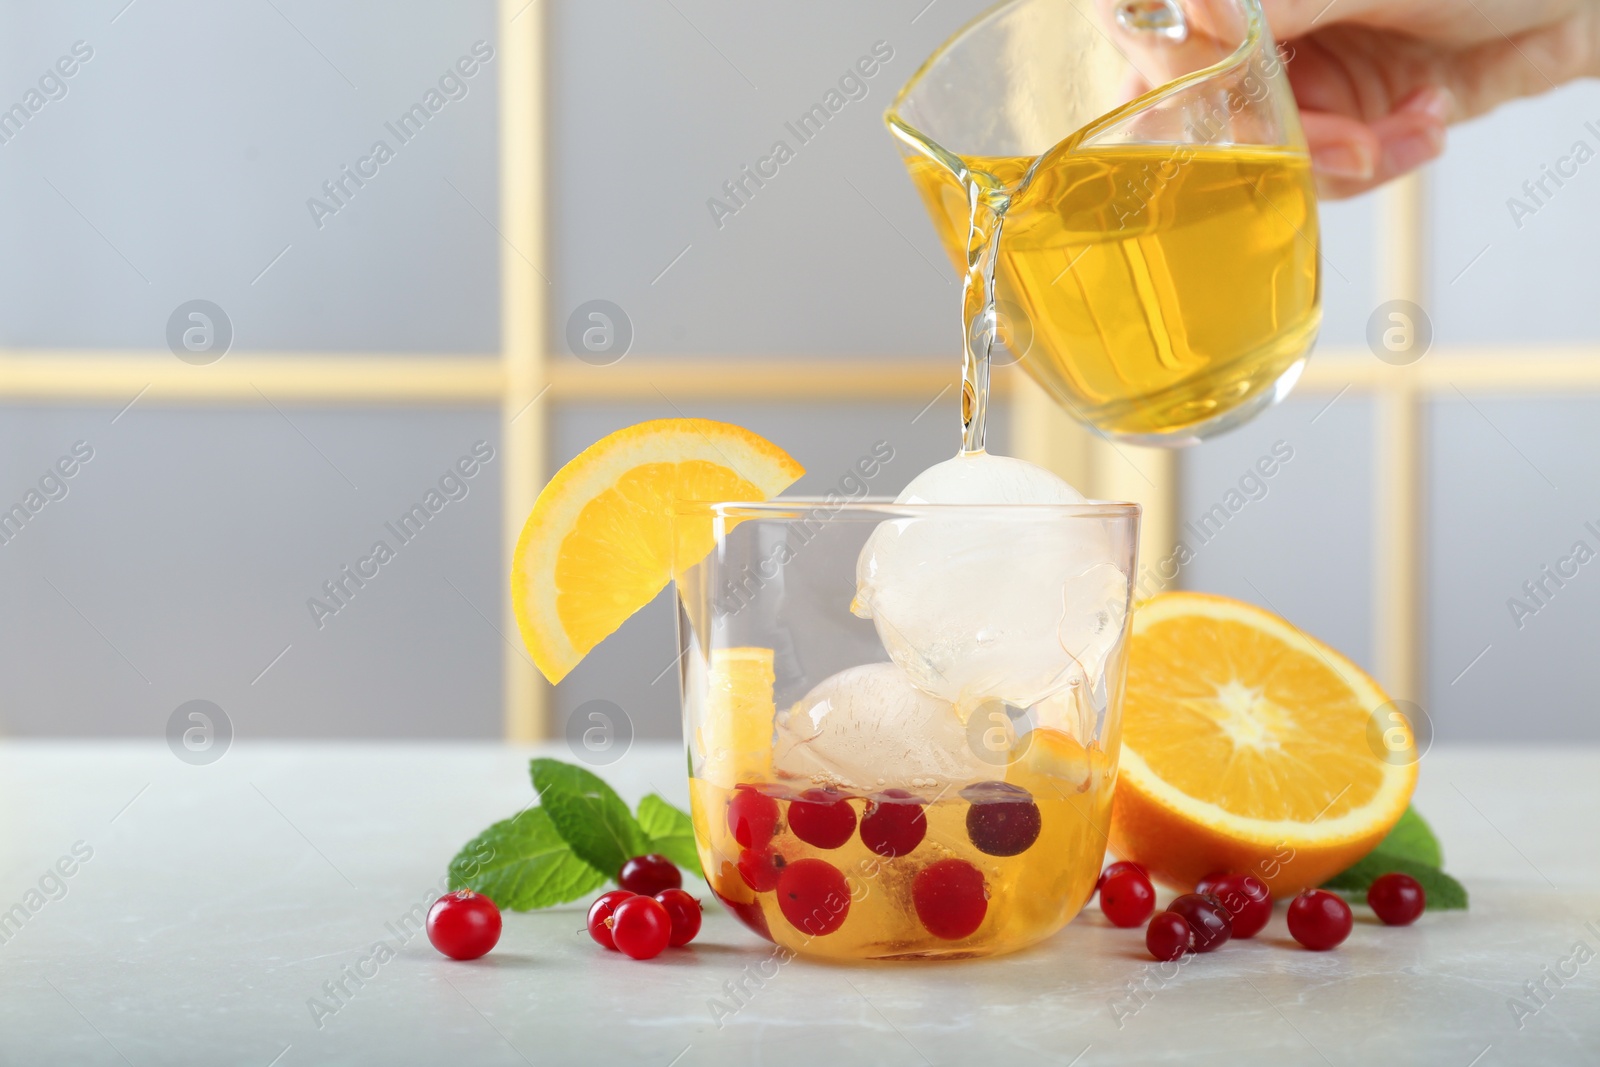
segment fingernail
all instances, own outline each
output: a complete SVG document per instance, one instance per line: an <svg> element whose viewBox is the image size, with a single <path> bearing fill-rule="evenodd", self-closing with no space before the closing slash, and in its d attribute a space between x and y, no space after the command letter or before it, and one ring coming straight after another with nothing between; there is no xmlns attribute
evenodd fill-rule
<svg viewBox="0 0 1600 1067"><path fill-rule="evenodd" d="M1455 106L1454 94L1445 87L1432 87L1419 94L1410 104L1406 110L1426 115L1441 123L1447 123L1453 114Z"/></svg>
<svg viewBox="0 0 1600 1067"><path fill-rule="evenodd" d="M1443 145L1443 131L1430 129L1416 131L1384 144L1385 168L1386 174L1397 175L1408 172L1434 159L1441 153Z"/></svg>
<svg viewBox="0 0 1600 1067"><path fill-rule="evenodd" d="M1349 143L1339 143L1322 146L1316 149L1313 156L1314 167L1317 171L1330 176L1355 180L1366 180L1372 178L1375 172L1375 160L1365 146Z"/></svg>

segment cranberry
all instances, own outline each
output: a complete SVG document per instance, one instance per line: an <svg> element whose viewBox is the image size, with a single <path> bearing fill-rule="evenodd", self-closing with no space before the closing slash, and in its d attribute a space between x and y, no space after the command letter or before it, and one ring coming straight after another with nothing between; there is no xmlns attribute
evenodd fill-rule
<svg viewBox="0 0 1600 1067"><path fill-rule="evenodd" d="M741 851L737 866L740 876L749 888L757 892L768 892L777 888L780 874L785 864L785 858L770 847L757 849L745 849Z"/></svg>
<svg viewBox="0 0 1600 1067"><path fill-rule="evenodd" d="M1146 947L1155 959L1162 961L1173 961L1194 950L1195 941L1193 929L1184 917L1171 911L1162 911L1152 918L1146 931Z"/></svg>
<svg viewBox="0 0 1600 1067"><path fill-rule="evenodd" d="M632 891L618 889L603 894L592 903L587 916L588 931L595 942L607 949L615 950L616 946L612 937L612 917L618 904L635 895Z"/></svg>
<svg viewBox="0 0 1600 1067"><path fill-rule="evenodd" d="M702 908L699 900L681 888L670 888L655 895L655 899L666 909L670 922L669 946L677 947L689 943L699 932L702 922Z"/></svg>
<svg viewBox="0 0 1600 1067"><path fill-rule="evenodd" d="M920 844L926 833L927 825L923 807L910 793L900 789L888 789L883 792L880 799L870 804L861 820L860 835L863 844L874 853L887 858L908 855Z"/></svg>
<svg viewBox="0 0 1600 1067"><path fill-rule="evenodd" d="M1322 890L1309 890L1296 897L1289 906L1287 917L1290 934L1303 946L1314 951L1326 951L1342 943L1351 932L1353 920L1350 908L1339 896Z"/></svg>
<svg viewBox="0 0 1600 1067"><path fill-rule="evenodd" d="M1109 865L1101 872L1095 887L1096 892L1102 889L1108 879L1126 870L1135 870L1149 882L1149 874L1147 869L1144 865L1131 861L1116 861Z"/></svg>
<svg viewBox="0 0 1600 1067"><path fill-rule="evenodd" d="M914 880L912 894L917 914L924 927L935 936L945 940L960 940L973 934L983 922L987 909L988 897L982 873L966 860L951 858L937 861L919 871Z"/></svg>
<svg viewBox="0 0 1600 1067"><path fill-rule="evenodd" d="M1168 911L1182 917L1190 926L1194 936L1194 950L1202 953L1216 950L1231 937L1231 920L1227 909L1213 897L1199 894L1185 894L1175 899L1168 907Z"/></svg>
<svg viewBox="0 0 1600 1067"><path fill-rule="evenodd" d="M1211 886L1201 894L1215 897L1230 914L1232 938L1251 938L1265 926L1273 912L1270 892L1260 880L1249 874L1229 873L1210 876L1201 883Z"/></svg>
<svg viewBox="0 0 1600 1067"><path fill-rule="evenodd" d="M779 820L779 808L776 800L748 785L739 785L730 801L727 813L728 823L736 841L746 849L759 848L765 845L772 837Z"/></svg>
<svg viewBox="0 0 1600 1067"><path fill-rule="evenodd" d="M1426 894L1421 884L1410 876L1397 871L1379 876L1368 889L1367 902L1379 919L1387 925L1398 926L1411 924L1422 914L1426 906Z"/></svg>
<svg viewBox="0 0 1600 1067"><path fill-rule="evenodd" d="M827 789L808 789L788 805L787 818L789 830L802 841L821 849L836 849L849 841L855 830L857 820L855 811L841 794Z"/></svg>
<svg viewBox="0 0 1600 1067"><path fill-rule="evenodd" d="M962 796L969 801L966 822L967 833L974 846L986 854L1004 857L1015 856L1029 848L1039 836L1041 825L1040 811L1027 790L1004 782L992 781L969 786L962 790Z"/></svg>
<svg viewBox="0 0 1600 1067"><path fill-rule="evenodd" d="M672 932L672 922L666 907L652 897L636 895L617 904L612 917L612 936L617 949L634 959L642 960L656 957L668 945Z"/></svg>
<svg viewBox="0 0 1600 1067"><path fill-rule="evenodd" d="M680 888L682 884L682 877L679 869L661 854L649 854L630 859L623 865L618 877L618 887L639 895L653 896L667 889Z"/></svg>
<svg viewBox="0 0 1600 1067"><path fill-rule="evenodd" d="M1131 866L1105 878L1100 893L1100 906L1107 918L1117 927L1130 928L1143 924L1154 910L1155 892L1149 880L1138 868Z"/></svg>
<svg viewBox="0 0 1600 1067"><path fill-rule="evenodd" d="M792 926L813 936L822 936L836 931L845 922L850 904L850 891L844 875L833 865L821 859L805 858L786 865L779 876L777 900L782 913Z"/></svg>
<svg viewBox="0 0 1600 1067"><path fill-rule="evenodd" d="M463 889L439 897L430 908L425 923L428 939L438 951L454 959L467 960L482 957L494 947L501 933L502 921L499 910L490 899L469 889Z"/></svg>

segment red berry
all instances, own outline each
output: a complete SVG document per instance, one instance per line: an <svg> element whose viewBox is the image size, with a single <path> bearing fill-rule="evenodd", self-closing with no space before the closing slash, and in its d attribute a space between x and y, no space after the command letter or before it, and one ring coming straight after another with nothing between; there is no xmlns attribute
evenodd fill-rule
<svg viewBox="0 0 1600 1067"><path fill-rule="evenodd" d="M1201 883L1211 886L1201 894L1215 897L1230 914L1232 938L1251 938L1265 926L1273 912L1270 892L1260 880L1249 874L1230 873L1210 876Z"/></svg>
<svg viewBox="0 0 1600 1067"><path fill-rule="evenodd" d="M1388 926L1410 925L1422 914L1426 906L1426 894L1421 884L1411 876L1398 872L1381 875L1374 881L1367 894L1367 902L1380 920Z"/></svg>
<svg viewBox="0 0 1600 1067"><path fill-rule="evenodd" d="M1194 938L1194 951L1203 953L1216 950L1231 937L1231 919L1226 908L1213 897L1197 894L1185 894L1175 899L1168 907L1168 911L1182 917L1191 928Z"/></svg>
<svg viewBox="0 0 1600 1067"><path fill-rule="evenodd" d="M655 898L667 911L670 923L669 945L676 947L688 944L699 932L702 922L702 908L699 900L681 888L671 888L656 894Z"/></svg>
<svg viewBox="0 0 1600 1067"><path fill-rule="evenodd" d="M682 877L679 869L661 854L649 854L630 859L623 865L618 877L618 887L639 895L653 896L667 889L680 888L682 884Z"/></svg>
<svg viewBox="0 0 1600 1067"><path fill-rule="evenodd" d="M776 800L748 785L739 785L729 803L727 814L730 829L738 843L746 849L759 848L765 845L772 837L779 820L779 808Z"/></svg>
<svg viewBox="0 0 1600 1067"><path fill-rule="evenodd" d="M802 841L821 849L836 849L849 841L855 830L857 820L855 811L841 794L828 789L808 789L788 805L787 820L789 830Z"/></svg>
<svg viewBox="0 0 1600 1067"><path fill-rule="evenodd" d="M454 959L467 960L482 957L494 947L501 933L502 921L499 910L490 899L471 890L463 889L442 896L433 903L426 918L426 929L429 940L438 951Z"/></svg>
<svg viewBox="0 0 1600 1067"><path fill-rule="evenodd" d="M1003 782L993 781L969 786L962 790L962 796L969 801L966 822L967 833L974 846L986 854L1004 857L1015 856L1029 848L1039 836L1041 825L1041 812L1026 789Z"/></svg>
<svg viewBox="0 0 1600 1067"><path fill-rule="evenodd" d="M1131 861L1116 861L1106 867L1100 874L1095 887L1096 892L1102 889L1108 879L1125 870L1132 870L1136 871L1149 881L1148 869L1144 865Z"/></svg>
<svg viewBox="0 0 1600 1067"><path fill-rule="evenodd" d="M616 946L613 940L611 919L618 904L636 894L629 891L620 889L607 892L596 899L590 907L587 918L588 931L595 942L607 949L615 950Z"/></svg>
<svg viewBox="0 0 1600 1067"><path fill-rule="evenodd" d="M618 903L612 917L612 937L617 949L634 959L642 960L656 957L668 945L672 931L672 921L666 908L652 897L636 895Z"/></svg>
<svg viewBox="0 0 1600 1067"><path fill-rule="evenodd" d="M1170 911L1163 911L1152 918L1146 932L1147 949L1155 959L1162 961L1176 960L1186 953L1194 950L1195 939L1191 926L1183 916Z"/></svg>
<svg viewBox="0 0 1600 1067"><path fill-rule="evenodd" d="M1337 895L1321 890L1309 890L1296 897L1289 906L1287 918L1289 930L1294 939L1305 947L1314 951L1326 951L1342 943L1351 932L1353 921L1350 907Z"/></svg>
<svg viewBox="0 0 1600 1067"><path fill-rule="evenodd" d="M872 852L887 858L908 855L922 842L927 830L926 818L921 803L904 790L890 789L883 792L880 799L870 804L861 819L860 836L863 843Z"/></svg>
<svg viewBox="0 0 1600 1067"><path fill-rule="evenodd" d="M973 934L983 922L987 909L988 896L981 871L965 860L951 858L937 861L919 871L914 880L912 894L917 914L924 927L935 936L947 940L960 940Z"/></svg>
<svg viewBox="0 0 1600 1067"><path fill-rule="evenodd" d="M781 912L793 927L813 936L822 936L836 931L845 922L850 904L850 891L844 875L833 865L821 859L805 858L786 865L779 876L777 899Z"/></svg>
<svg viewBox="0 0 1600 1067"><path fill-rule="evenodd" d="M1129 928L1143 924L1153 911L1155 903L1155 892L1148 878L1137 868L1129 867L1105 878L1100 893L1100 905L1104 914L1116 927Z"/></svg>
<svg viewBox="0 0 1600 1067"><path fill-rule="evenodd" d="M736 865L742 879L749 888L757 892L768 892L777 888L780 874L786 862L784 857L769 847L758 849L743 849Z"/></svg>

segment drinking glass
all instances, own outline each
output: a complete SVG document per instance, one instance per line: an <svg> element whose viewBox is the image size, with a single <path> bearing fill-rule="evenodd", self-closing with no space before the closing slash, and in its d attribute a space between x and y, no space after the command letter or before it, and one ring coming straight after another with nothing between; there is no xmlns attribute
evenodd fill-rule
<svg viewBox="0 0 1600 1067"><path fill-rule="evenodd" d="M1320 324L1319 231L1309 156L1285 70L1257 0L1010 0L979 16L929 58L900 92L886 118L945 247L968 280L964 325L969 361L984 360L994 341L1074 417L1113 438L1141 444L1184 446L1240 424L1288 394L1301 373Z"/></svg>
<svg viewBox="0 0 1600 1067"><path fill-rule="evenodd" d="M713 893L753 932L799 954L840 959L964 958L1015 950L1049 935L1072 919L1092 893L1104 857L1117 764L1127 636L1140 510L1136 504L1092 502L1073 506L912 505L835 498L679 505L674 520L714 534L713 551L678 568L676 584L682 696L693 824L702 865ZM940 638L937 676L918 676L881 597L873 621L859 616L858 560L873 536L893 536L900 547L966 542L986 547L978 557L918 557L932 586L900 590L942 605ZM1033 677L1009 697L955 702L933 694L941 678L1023 657L1017 646L990 639L1005 626L974 626L962 607L984 602L1006 615L1006 590L1047 581L1050 574L1074 575L1050 590L1052 623L1042 662L1058 673ZM960 578L967 593L937 584ZM1040 662L1038 643L1028 643L1033 665Z"/></svg>

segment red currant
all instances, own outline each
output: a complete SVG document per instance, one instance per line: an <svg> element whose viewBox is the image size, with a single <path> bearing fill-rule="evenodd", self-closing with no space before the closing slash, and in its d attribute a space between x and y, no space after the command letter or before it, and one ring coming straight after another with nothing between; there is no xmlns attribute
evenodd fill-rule
<svg viewBox="0 0 1600 1067"><path fill-rule="evenodd" d="M606 949L615 950L616 946L612 937L612 918L616 907L624 900L636 895L630 891L618 889L603 894L592 903L587 916L587 926L592 939Z"/></svg>
<svg viewBox="0 0 1600 1067"><path fill-rule="evenodd" d="M1393 926L1408 925L1421 916L1426 906L1426 892L1417 880L1403 873L1395 872L1379 876L1368 889L1367 902L1382 923Z"/></svg>
<svg viewBox="0 0 1600 1067"><path fill-rule="evenodd" d="M789 830L802 841L821 849L836 849L849 841L855 830L857 821L855 811L841 794L827 789L808 789L788 804L787 820Z"/></svg>
<svg viewBox="0 0 1600 1067"><path fill-rule="evenodd" d="M618 877L618 887L639 895L653 896L667 889L680 888L682 884L682 877L679 869L661 854L649 854L630 859L623 865Z"/></svg>
<svg viewBox="0 0 1600 1067"><path fill-rule="evenodd" d="M460 960L478 959L491 950L498 941L502 928L500 911L490 899L469 889L463 889L441 896L430 907L425 924L428 937L435 948L448 957Z"/></svg>
<svg viewBox="0 0 1600 1067"><path fill-rule="evenodd" d="M1152 918L1146 931L1146 947L1155 959L1162 961L1173 961L1194 950L1195 942L1194 933L1189 923L1182 915L1169 911L1162 911Z"/></svg>
<svg viewBox="0 0 1600 1067"><path fill-rule="evenodd" d="M920 844L926 834L927 824L922 805L908 792L898 789L888 789L883 792L880 799L870 804L861 820L860 835L863 844L874 853L887 858L908 855Z"/></svg>
<svg viewBox="0 0 1600 1067"><path fill-rule="evenodd" d="M919 871L914 880L912 894L917 914L924 927L935 936L945 940L960 940L973 934L983 922L987 909L988 897L982 873L966 860L950 858L937 861Z"/></svg>
<svg viewBox="0 0 1600 1067"><path fill-rule="evenodd" d="M748 887L757 892L768 892L777 888L779 877L786 861L784 857L769 847L758 849L742 849L737 865L738 872Z"/></svg>
<svg viewBox="0 0 1600 1067"><path fill-rule="evenodd" d="M1249 874L1229 873L1209 877L1201 882L1209 887L1201 894L1215 897L1230 914L1232 937L1249 939L1263 929L1272 914L1272 901L1270 892L1260 880Z"/></svg>
<svg viewBox="0 0 1600 1067"><path fill-rule="evenodd" d="M781 912L793 927L813 936L822 936L836 931L845 921L850 907L850 891L844 875L833 865L821 859L805 858L786 865L780 874L776 894Z"/></svg>
<svg viewBox="0 0 1600 1067"><path fill-rule="evenodd" d="M772 838L779 820L779 808L776 800L748 785L739 785L730 801L727 813L728 823L736 841L745 849L761 848Z"/></svg>
<svg viewBox="0 0 1600 1067"><path fill-rule="evenodd" d="M1185 894L1175 899L1168 907L1168 911L1182 917L1191 928L1194 938L1194 951L1203 953L1216 950L1231 937L1231 920L1227 909L1213 897L1197 894Z"/></svg>
<svg viewBox="0 0 1600 1067"><path fill-rule="evenodd" d="M1138 868L1130 866L1106 878L1100 890L1100 906L1107 918L1117 927L1130 928L1143 924L1154 910L1155 892L1149 880Z"/></svg>
<svg viewBox="0 0 1600 1067"><path fill-rule="evenodd" d="M1334 948L1345 940L1351 931L1353 920L1349 906L1335 894L1320 890L1308 890L1295 898L1289 906L1287 917L1289 931L1295 940L1305 947L1314 951L1324 951Z"/></svg>
<svg viewBox="0 0 1600 1067"><path fill-rule="evenodd" d="M612 935L616 948L633 959L643 960L655 957L668 945L672 931L672 922L666 907L652 897L636 895L618 903L612 916Z"/></svg>
<svg viewBox="0 0 1600 1067"><path fill-rule="evenodd" d="M1116 861L1109 865L1101 872L1095 887L1096 892L1102 889L1108 879L1125 870L1135 870L1148 881L1150 880L1147 868L1143 865L1132 861Z"/></svg>
<svg viewBox="0 0 1600 1067"><path fill-rule="evenodd" d="M1040 834L1041 814L1030 793L1023 788L1003 782L992 781L969 786L962 790L962 796L969 801L966 819L967 834L975 847L986 854L1003 857L1015 856L1031 847Z"/></svg>
<svg viewBox="0 0 1600 1067"><path fill-rule="evenodd" d="M681 888L671 888L656 894L655 899L667 910L671 930L669 945L676 947L688 944L699 932L702 922L702 908L699 900Z"/></svg>

